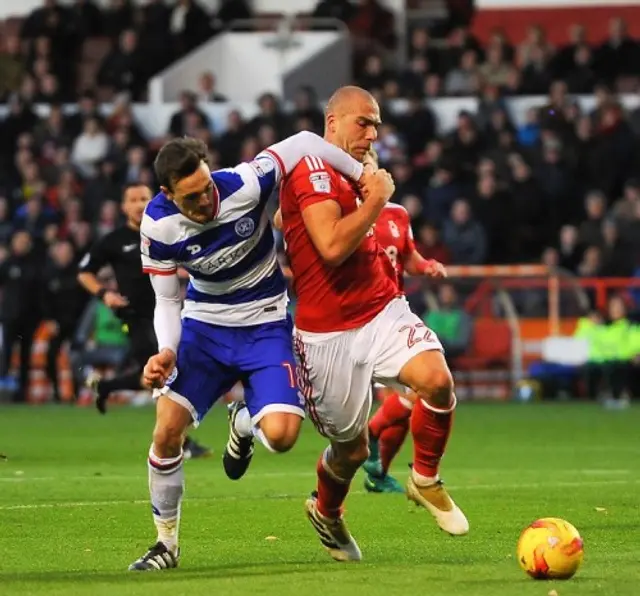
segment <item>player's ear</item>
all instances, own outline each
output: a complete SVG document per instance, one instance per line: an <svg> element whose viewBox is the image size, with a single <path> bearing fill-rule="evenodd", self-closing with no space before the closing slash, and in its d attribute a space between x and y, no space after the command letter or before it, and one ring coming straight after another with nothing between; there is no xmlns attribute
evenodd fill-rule
<svg viewBox="0 0 640 596"><path fill-rule="evenodd" d="M173 195L170 190L166 187L164 186L160 186L161 191L162 191L169 200L173 201L174 199Z"/></svg>

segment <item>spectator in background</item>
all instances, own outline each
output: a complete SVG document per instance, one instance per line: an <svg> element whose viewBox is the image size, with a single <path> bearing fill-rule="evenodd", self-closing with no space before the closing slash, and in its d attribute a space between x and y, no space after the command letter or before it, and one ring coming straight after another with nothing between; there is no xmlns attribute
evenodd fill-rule
<svg viewBox="0 0 640 596"><path fill-rule="evenodd" d="M138 39L135 30L126 30L121 33L118 46L113 49L104 59L100 66L97 76L97 81L100 86L108 89L110 93L128 92L136 99L140 99L145 89L145 85L148 78L148 65L143 55L138 48Z"/></svg>
<svg viewBox="0 0 640 596"><path fill-rule="evenodd" d="M583 246L596 245L600 245L603 239L602 234L602 226L606 212L606 197L600 191L594 190L589 192L585 200L585 208L586 218L581 224L579 230L579 241Z"/></svg>
<svg viewBox="0 0 640 596"><path fill-rule="evenodd" d="M79 319L87 302L86 295L79 286L76 279L77 272L74 260L74 248L68 241L60 241L53 244L49 252L50 261L47 263L43 296L43 318L51 322L53 329L52 337L49 341L47 357L47 373L53 388L53 396L55 401L60 401L60 393L58 384L57 363L59 354L64 343L72 339Z"/></svg>
<svg viewBox="0 0 640 596"><path fill-rule="evenodd" d="M212 32L209 21L209 16L205 10L199 3L194 0L178 0L175 5L171 13L169 28L173 44L175 44L176 52L177 57L183 56L204 42L211 36Z"/></svg>
<svg viewBox="0 0 640 596"><path fill-rule="evenodd" d="M41 265L34 247L31 235L26 231L18 231L12 236L10 255L4 262L0 263L0 286L3 290L3 302L0 316L2 320L3 342L2 341L3 352L0 364L0 378L6 378L9 372L14 344L19 343L20 353L19 388L13 400L20 402L25 401L29 380L29 373L31 366L31 349L34 335L41 321L41 296L42 286Z"/></svg>
<svg viewBox="0 0 640 596"><path fill-rule="evenodd" d="M455 96L459 95L466 96L475 94L479 88L479 73L477 55L474 50L470 49L463 53L459 65L447 74L444 85L444 89L447 95Z"/></svg>
<svg viewBox="0 0 640 596"><path fill-rule="evenodd" d="M6 101L10 94L18 91L25 71L25 63L20 50L20 41L17 35L0 35L0 102Z"/></svg>
<svg viewBox="0 0 640 596"><path fill-rule="evenodd" d="M446 283L440 285L438 293L439 309L425 312L422 317L427 327L435 332L443 345L445 353L448 359L462 355L468 348L470 344L472 329L471 317L461 307L458 302L458 297L453 284Z"/></svg>
<svg viewBox="0 0 640 596"><path fill-rule="evenodd" d="M626 23L622 18L617 17L610 19L609 38L600 47L597 52L597 72L599 77L611 84L620 76L637 75L640 71L638 43L628 36Z"/></svg>
<svg viewBox="0 0 640 596"><path fill-rule="evenodd" d="M462 264L475 265L484 263L487 252L487 241L485 233L481 225L472 216L469 204L465 199L457 199L452 207L450 219L444 222L443 238L452 255L452 264Z"/></svg>
<svg viewBox="0 0 640 596"><path fill-rule="evenodd" d="M180 137L187 134L187 128L199 128L197 127L209 128L209 121L206 115L197 105L197 98L194 93L187 91L183 91L180 95L180 99L181 109L172 115L169 127L169 134L173 137Z"/></svg>
<svg viewBox="0 0 640 596"><path fill-rule="evenodd" d="M418 226L418 232L416 242L416 248L421 256L427 259L432 259L446 265L451 262L450 252L441 239L438 229L430 223L426 222Z"/></svg>
<svg viewBox="0 0 640 596"><path fill-rule="evenodd" d="M617 225L613 220L608 219L603 221L602 226L602 241L600 245L602 253L602 268L600 272L601 276L614 277L627 277L632 275L634 263L633 254L628 245L620 238Z"/></svg>
<svg viewBox="0 0 640 596"><path fill-rule="evenodd" d="M631 324L627 317L626 306L622 297L613 295L609 300L608 305L607 319L604 325L597 325L589 330L588 340L595 350L585 368L587 389L590 397L599 397L601 388L605 393L604 406L610 409L623 409L629 406L629 399L627 394L631 361L635 355L632 350L636 347L630 341L632 335Z"/></svg>
<svg viewBox="0 0 640 596"><path fill-rule="evenodd" d="M74 165L84 177L89 178L95 176L98 172L98 164L107 157L109 146L109 138L103 130L99 122L94 118L86 120L82 134L79 135L74 142L71 154L71 160Z"/></svg>
<svg viewBox="0 0 640 596"><path fill-rule="evenodd" d="M595 62L590 48L587 44L576 47L573 63L574 62L573 66L566 75L566 80L569 92L576 94L584 94L592 92L598 77L595 72Z"/></svg>
<svg viewBox="0 0 640 596"><path fill-rule="evenodd" d="M219 94L216 89L216 77L210 70L202 73L198 79L198 98L200 101L213 103L226 102L227 98L223 95Z"/></svg>

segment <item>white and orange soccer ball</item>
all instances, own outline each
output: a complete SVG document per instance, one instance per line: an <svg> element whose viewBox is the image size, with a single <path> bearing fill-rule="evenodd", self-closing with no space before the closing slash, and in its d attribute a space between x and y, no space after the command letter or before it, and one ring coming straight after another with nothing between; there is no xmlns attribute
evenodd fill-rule
<svg viewBox="0 0 640 596"><path fill-rule="evenodd" d="M557 518L544 518L533 522L522 533L517 544L517 555L520 566L527 574L536 579L569 579L574 575L582 563L584 555L583 540L575 527L567 521Z"/></svg>

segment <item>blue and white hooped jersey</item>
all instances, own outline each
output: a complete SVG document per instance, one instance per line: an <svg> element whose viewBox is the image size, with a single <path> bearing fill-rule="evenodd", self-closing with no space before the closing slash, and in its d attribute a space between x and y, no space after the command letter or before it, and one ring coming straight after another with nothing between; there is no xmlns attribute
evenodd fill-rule
<svg viewBox="0 0 640 596"><path fill-rule="evenodd" d="M190 277L182 316L213 324L225 326L247 326L285 319L288 300L285 281L277 260L273 233L265 207L270 196L280 179L281 167L272 154L262 153L252 162L211 173L218 201L217 214L212 222L199 224L190 220L180 213L175 204L161 192L152 199L146 208L141 227L141 246L143 269L148 273L160 275L172 275L181 267L187 270Z"/></svg>

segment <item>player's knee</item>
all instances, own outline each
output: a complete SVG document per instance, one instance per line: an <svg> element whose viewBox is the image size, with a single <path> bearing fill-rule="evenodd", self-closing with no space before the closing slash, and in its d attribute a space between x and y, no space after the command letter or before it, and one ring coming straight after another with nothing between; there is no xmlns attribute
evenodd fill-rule
<svg viewBox="0 0 640 596"><path fill-rule="evenodd" d="M153 435L153 447L155 455L161 458L169 458L178 456L181 450L184 438L184 430L180 425L168 423L170 424L156 425Z"/></svg>
<svg viewBox="0 0 640 596"><path fill-rule="evenodd" d="M359 468L367 459L369 457L370 453L367 443L362 443L346 454L346 458L349 466L355 469Z"/></svg>
<svg viewBox="0 0 640 596"><path fill-rule="evenodd" d="M447 409L450 407L454 390L454 383L452 375L447 367L442 367L435 370L426 371L421 382L417 392L421 398L434 407L441 409Z"/></svg>
<svg viewBox="0 0 640 596"><path fill-rule="evenodd" d="M281 453L289 451L294 445L298 436L301 424L301 417L287 413L277 413L266 416L260 423L260 427L271 448L275 451Z"/></svg>

